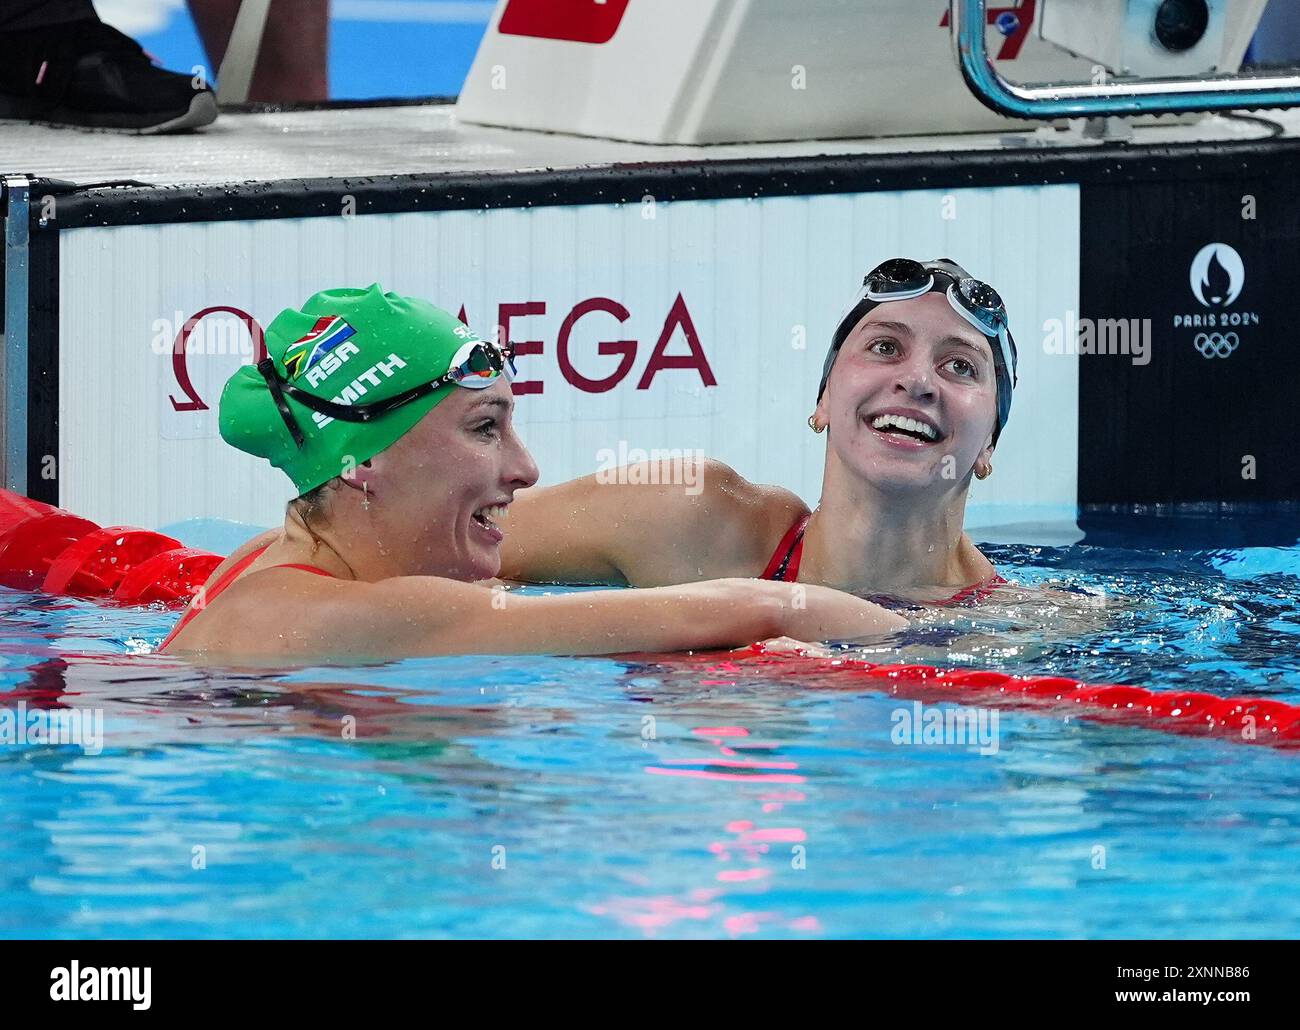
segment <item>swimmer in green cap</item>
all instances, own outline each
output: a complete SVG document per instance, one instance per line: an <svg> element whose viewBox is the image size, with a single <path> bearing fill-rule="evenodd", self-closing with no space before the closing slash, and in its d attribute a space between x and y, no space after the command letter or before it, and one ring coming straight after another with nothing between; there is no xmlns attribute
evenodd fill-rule
<svg viewBox="0 0 1300 1030"><path fill-rule="evenodd" d="M225 386L220 405L220 434L233 446L269 461L292 479L297 496L288 504L284 526L245 544L213 573L160 649L225 661L251 659L379 658L460 653L545 653L590 654L735 646L778 635L810 640L861 638L899 629L905 621L869 602L819 586L800 587L742 579L707 581L683 586L531 596L507 595L490 581L499 573L502 528L515 492L537 482L537 467L513 429L512 356L426 301L387 293L377 286L319 292L299 310L284 310L266 330L267 359L239 369Z"/></svg>

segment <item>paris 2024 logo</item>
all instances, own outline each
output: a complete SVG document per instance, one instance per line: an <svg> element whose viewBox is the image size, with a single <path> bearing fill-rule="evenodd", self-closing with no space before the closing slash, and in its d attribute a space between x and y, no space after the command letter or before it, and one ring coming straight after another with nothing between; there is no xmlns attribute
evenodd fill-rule
<svg viewBox="0 0 1300 1030"><path fill-rule="evenodd" d="M1197 330L1191 344L1203 358L1229 358L1242 343L1241 328L1260 325L1258 312L1237 309L1235 305L1242 293L1246 282L1246 268L1240 253L1231 245L1219 241L1202 246L1193 259L1189 271L1190 291L1202 310L1174 315L1174 329L1189 328Z"/></svg>

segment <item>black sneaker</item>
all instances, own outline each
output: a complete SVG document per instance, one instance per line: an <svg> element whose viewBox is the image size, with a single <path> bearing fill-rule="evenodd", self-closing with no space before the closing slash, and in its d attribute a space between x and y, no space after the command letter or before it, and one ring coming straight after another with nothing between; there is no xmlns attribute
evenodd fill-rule
<svg viewBox="0 0 1300 1030"><path fill-rule="evenodd" d="M95 17L28 30L0 33L0 119L17 119L108 130L125 130L140 133L164 133L190 130L214 122L218 112L214 93L208 87L196 88L189 76L155 67L138 43Z"/></svg>

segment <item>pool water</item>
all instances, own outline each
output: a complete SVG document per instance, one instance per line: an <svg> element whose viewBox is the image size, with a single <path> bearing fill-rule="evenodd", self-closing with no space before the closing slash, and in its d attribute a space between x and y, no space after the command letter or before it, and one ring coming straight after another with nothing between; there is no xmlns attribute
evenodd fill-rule
<svg viewBox="0 0 1300 1030"><path fill-rule="evenodd" d="M994 750L960 742L896 742L901 700L833 673L793 680L680 658L454 658L281 670L200 668L150 653L176 616L0 589L0 710L103 712L100 746L0 742L0 937L1021 937L1294 937L1300 930L1300 752L1068 719L1056 713L1000 711ZM1071 676L1088 680L1300 700L1300 556L1293 512L1182 519L1113 516L1076 546L990 545L988 553L1015 585L979 608L927 611L900 637L857 651L865 657Z"/></svg>

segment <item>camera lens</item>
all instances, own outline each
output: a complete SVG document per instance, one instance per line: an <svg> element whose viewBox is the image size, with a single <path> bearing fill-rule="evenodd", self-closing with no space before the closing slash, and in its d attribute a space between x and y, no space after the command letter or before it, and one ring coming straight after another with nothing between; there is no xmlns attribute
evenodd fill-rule
<svg viewBox="0 0 1300 1030"><path fill-rule="evenodd" d="M1193 49L1204 37L1208 28L1210 13L1206 0L1164 0L1156 13L1155 30L1156 38L1165 49L1177 53Z"/></svg>

